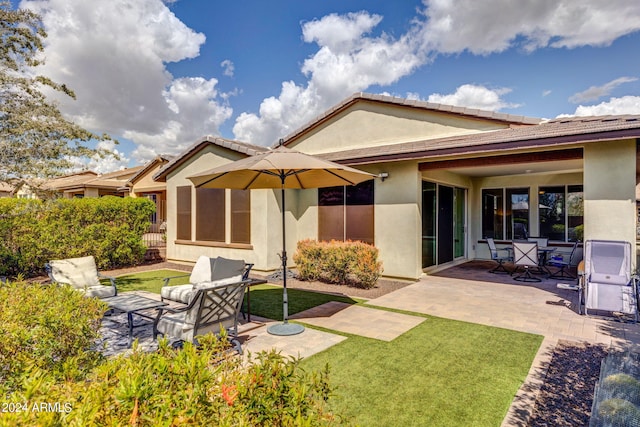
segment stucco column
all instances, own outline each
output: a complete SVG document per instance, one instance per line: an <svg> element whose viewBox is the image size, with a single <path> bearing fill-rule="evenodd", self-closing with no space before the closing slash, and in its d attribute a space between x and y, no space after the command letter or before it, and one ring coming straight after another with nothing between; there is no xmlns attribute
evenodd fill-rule
<svg viewBox="0 0 640 427"><path fill-rule="evenodd" d="M628 241L632 243L632 262L636 262L636 230L635 176L636 164L636 140L626 140L588 144L584 148L584 204L585 240L593 239L616 240Z"/></svg>

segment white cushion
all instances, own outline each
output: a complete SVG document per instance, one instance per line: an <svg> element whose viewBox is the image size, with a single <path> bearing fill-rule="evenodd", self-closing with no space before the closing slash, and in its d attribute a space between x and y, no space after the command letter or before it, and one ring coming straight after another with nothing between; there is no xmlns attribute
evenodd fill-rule
<svg viewBox="0 0 640 427"><path fill-rule="evenodd" d="M53 278L56 282L68 284L79 289L83 289L98 286L102 286L98 277L98 273L94 257L91 256L84 257L50 261L51 271Z"/></svg>
<svg viewBox="0 0 640 427"><path fill-rule="evenodd" d="M210 280L215 281L232 277L243 274L245 267L245 261L241 260L229 259L221 257L218 257L215 261L214 267L212 273L212 275Z"/></svg>
<svg viewBox="0 0 640 427"><path fill-rule="evenodd" d="M190 284L170 286L164 286L161 290L161 295L163 299L189 304L193 295L200 289L207 289L219 286L240 282L242 279L242 275L238 275L230 278L214 281L202 282L195 284Z"/></svg>
<svg viewBox="0 0 640 427"><path fill-rule="evenodd" d="M242 280L242 274L224 279L217 280L209 282L194 284L193 287L194 290L214 288L220 286L236 283Z"/></svg>
<svg viewBox="0 0 640 427"><path fill-rule="evenodd" d="M165 286L161 288L161 298L169 300L179 302L186 304L188 304L193 290L193 284L184 284L186 285Z"/></svg>
<svg viewBox="0 0 640 427"><path fill-rule="evenodd" d="M189 281L191 284L195 284L205 282L211 282L213 275L213 270L216 259L204 256L200 256L197 261L192 270Z"/></svg>
<svg viewBox="0 0 640 427"><path fill-rule="evenodd" d="M89 297L105 298L112 297L116 295L116 291L113 286L100 285L94 286L79 290L85 294L85 295Z"/></svg>

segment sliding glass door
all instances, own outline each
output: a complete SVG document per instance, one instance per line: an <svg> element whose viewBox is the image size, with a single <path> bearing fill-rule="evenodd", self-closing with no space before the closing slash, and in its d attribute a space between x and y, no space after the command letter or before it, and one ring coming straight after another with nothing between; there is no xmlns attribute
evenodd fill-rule
<svg viewBox="0 0 640 427"><path fill-rule="evenodd" d="M446 263L465 256L466 226L466 189L454 187L423 181L422 186L422 264L423 268Z"/></svg>

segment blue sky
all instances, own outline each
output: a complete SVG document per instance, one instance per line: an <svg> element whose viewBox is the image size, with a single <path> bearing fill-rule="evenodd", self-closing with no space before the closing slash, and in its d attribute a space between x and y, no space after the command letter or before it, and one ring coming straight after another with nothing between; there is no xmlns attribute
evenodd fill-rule
<svg viewBox="0 0 640 427"><path fill-rule="evenodd" d="M122 142L114 148L122 157L122 161L93 161L89 167L103 172L123 166L139 164L160 153L177 154L204 135L210 134L268 146L353 93L363 91L543 118L571 115L640 114L640 3L636 0L552 0L457 0L349 1L327 0L312 2L285 0L262 1L160 0L112 0L105 2L78 0L24 0L19 4L39 11L49 35L45 49L46 63L41 72L75 89L77 101L58 99L62 111L70 118L95 132L107 132Z"/></svg>

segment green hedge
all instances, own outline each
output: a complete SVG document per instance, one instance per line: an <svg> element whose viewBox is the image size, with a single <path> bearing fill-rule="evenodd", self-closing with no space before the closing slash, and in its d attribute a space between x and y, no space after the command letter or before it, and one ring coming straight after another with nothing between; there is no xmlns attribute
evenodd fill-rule
<svg viewBox="0 0 640 427"><path fill-rule="evenodd" d="M85 298L79 291L67 286L33 284L22 282L13 282L0 286L0 395L4 396L16 389L21 382L30 377L29 373L35 369L45 370L51 378L58 381L81 379L102 360L101 354L90 349L97 337L101 319L107 308L106 304L97 299Z"/></svg>
<svg viewBox="0 0 640 427"><path fill-rule="evenodd" d="M146 248L141 237L149 228L151 215L155 209L153 202L144 198L123 198L108 196L103 198L61 199L50 201L8 199L0 199L0 275L14 276L21 274L28 276L42 274L44 263L52 259L70 258L91 255L95 256L99 269L139 264L144 258Z"/></svg>
<svg viewBox="0 0 640 427"><path fill-rule="evenodd" d="M319 280L344 285L349 285L364 288L373 288L383 271L382 264L378 259L378 249L371 245L361 242L341 241L320 242L308 239L298 242L297 251L293 256L300 278L304 280Z"/></svg>

